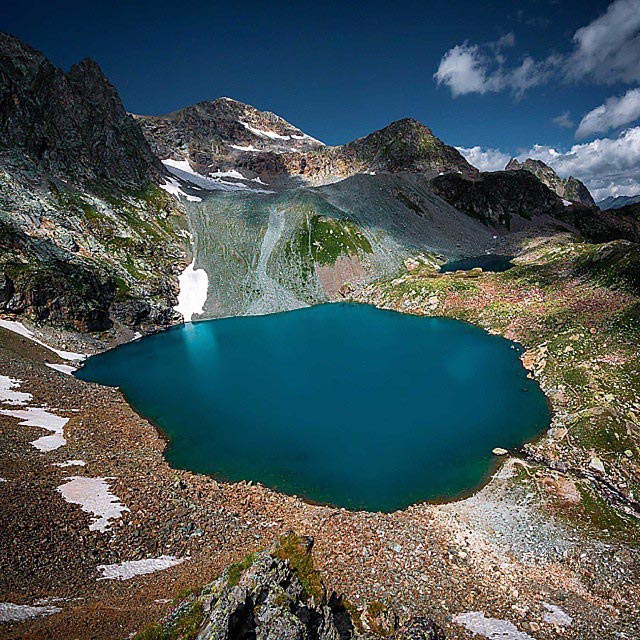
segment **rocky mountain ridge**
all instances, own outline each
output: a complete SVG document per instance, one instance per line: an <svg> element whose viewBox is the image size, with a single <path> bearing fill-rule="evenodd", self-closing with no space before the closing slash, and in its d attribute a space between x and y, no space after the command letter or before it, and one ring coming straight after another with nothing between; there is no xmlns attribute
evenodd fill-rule
<svg viewBox="0 0 640 640"><path fill-rule="evenodd" d="M416 119L404 119L344 145L328 147L278 116L225 97L200 103L164 116L130 116L95 62L85 60L66 72L55 68L43 55L9 35L0 34L0 189L1 311L88 332L152 330L181 320L175 311L179 276L193 250L196 268L206 269L209 285L204 317L242 313L261 313L336 299L351 287L399 271L412 256L458 256L493 250L501 237L531 228L595 231L602 237L633 239L627 224L579 204L568 205L553 189L569 189L547 166L542 180L531 163L503 172L481 173Z"/></svg>
<svg viewBox="0 0 640 640"><path fill-rule="evenodd" d="M52 176L96 184L104 181L109 188L119 187L141 188L153 181L158 181L162 168L132 118L127 114L117 93L94 61L85 59L75 65L67 72L57 68L42 54L9 34L0 33L0 138L3 147L20 150L41 170Z"/></svg>
<svg viewBox="0 0 640 640"><path fill-rule="evenodd" d="M228 98L220 98L182 109L166 116L135 116L150 144L163 161L187 161L193 171L205 176L237 172L249 179L259 178L263 182L277 187L331 182L359 173L382 171L437 172L456 171L466 175L474 175L478 173L456 149L445 144L434 135L429 128L413 119L399 120L378 131L343 145L330 147L314 139L278 116Z"/></svg>
<svg viewBox="0 0 640 640"><path fill-rule="evenodd" d="M565 179L561 179L552 168L542 161L537 159L527 158L524 162L519 162L516 158L512 158L505 167L505 171L518 170L525 170L532 173L544 184L557 194L561 198L573 203L581 204L587 206L595 206L595 202L587 188L581 181L571 176Z"/></svg>

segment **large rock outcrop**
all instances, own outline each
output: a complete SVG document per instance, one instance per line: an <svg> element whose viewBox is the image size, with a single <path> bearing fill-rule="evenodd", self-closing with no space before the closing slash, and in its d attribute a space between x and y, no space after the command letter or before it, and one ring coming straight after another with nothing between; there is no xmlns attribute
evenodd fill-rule
<svg viewBox="0 0 640 640"><path fill-rule="evenodd" d="M561 198L570 202L592 207L595 206L595 202L586 186L579 180L571 176L565 179L561 179L552 168L542 161L529 158L522 162L512 158L505 167L505 171L512 171L525 170L534 174L539 180L553 191Z"/></svg>
<svg viewBox="0 0 640 640"><path fill-rule="evenodd" d="M195 637L199 640L347 640L387 638L399 640L445 640L445 635L436 623L423 617L410 618L403 624L399 623L398 616L381 603L375 602L361 610L334 591L327 590L313 564L312 551L313 539L290 532L281 537L269 550L249 555L242 561L227 568L219 579L205 587L199 595L189 597L168 614L163 621L140 632L134 639Z"/></svg>
<svg viewBox="0 0 640 640"><path fill-rule="evenodd" d="M478 219L488 225L510 229L515 228L518 222L546 216L553 218L563 218L565 208L560 198L530 172L520 170L516 171L490 172L482 173L473 178L451 173L435 177L431 182L431 187L436 194L460 211Z"/></svg>

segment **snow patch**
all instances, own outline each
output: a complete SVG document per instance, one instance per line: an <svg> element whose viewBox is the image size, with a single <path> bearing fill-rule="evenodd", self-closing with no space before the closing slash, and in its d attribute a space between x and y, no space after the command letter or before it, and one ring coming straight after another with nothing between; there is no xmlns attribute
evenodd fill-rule
<svg viewBox="0 0 640 640"><path fill-rule="evenodd" d="M82 360L86 359L87 355L55 349L36 338L32 331L28 330L21 322L0 319L0 326L6 329L23 336L44 347L55 353L64 360Z"/></svg>
<svg viewBox="0 0 640 640"><path fill-rule="evenodd" d="M241 180L247 179L238 171L234 169L230 169L232 170L222 171L210 172L209 175L211 177L226 177L233 178Z"/></svg>
<svg viewBox="0 0 640 640"><path fill-rule="evenodd" d="M60 364L46 363L46 366L50 367L50 368L66 374L71 376L73 372L78 368L70 365Z"/></svg>
<svg viewBox="0 0 640 640"><path fill-rule="evenodd" d="M563 205L566 207L572 206L573 204L574 203L565 199L562 199Z"/></svg>
<svg viewBox="0 0 640 640"><path fill-rule="evenodd" d="M563 627L568 627L573 623L573 618L556 605L545 603L542 605L547 609L547 613L543 613L543 621L549 624L552 624Z"/></svg>
<svg viewBox="0 0 640 640"><path fill-rule="evenodd" d="M67 502L79 505L84 512L91 513L94 517L94 521L90 524L89 529L104 532L110 527L111 521L120 518L123 512L130 510L121 504L118 497L111 493L106 478L98 477L93 478L80 476L74 476L66 483L56 488Z"/></svg>
<svg viewBox="0 0 640 640"><path fill-rule="evenodd" d="M260 149L258 149L252 146L228 145L232 148L240 151L247 152L260 152Z"/></svg>
<svg viewBox="0 0 640 640"><path fill-rule="evenodd" d="M0 622L14 622L23 621L34 617L50 615L60 612L60 608L53 606L30 606L4 602L0 602Z"/></svg>
<svg viewBox="0 0 640 640"><path fill-rule="evenodd" d="M286 135L284 136L271 131L268 131L255 128L243 121L239 121L246 129L255 135L262 137L273 139L286 140L290 140L292 136Z"/></svg>
<svg viewBox="0 0 640 640"><path fill-rule="evenodd" d="M260 189L254 189L242 183L232 182L207 177L193 171L187 161L178 161L169 159L162 161L169 171L178 178L189 183L210 191L248 191L256 193L272 193L274 192ZM171 178L167 178L171 181L170 189L177 190L180 192L173 195L186 195L180 188L179 182ZM169 188L162 187L166 190Z"/></svg>
<svg viewBox="0 0 640 640"><path fill-rule="evenodd" d="M164 555L157 558L150 558L141 560L127 561L118 564L100 565L96 568L102 573L102 577L98 578L100 580L110 579L111 580L127 580L137 576L149 574L157 571L164 570L177 565L183 562L185 558L177 558L173 556Z"/></svg>
<svg viewBox="0 0 640 640"><path fill-rule="evenodd" d="M510 622L493 618L486 618L483 612L478 611L456 615L452 621L464 627L469 631L475 634L480 635L491 640L536 640L531 636L518 630L516 626Z"/></svg>
<svg viewBox="0 0 640 640"><path fill-rule="evenodd" d="M18 410L0 410L1 414L16 418L22 420L19 424L22 426L28 426L39 427L51 431L53 435L43 436L30 443L39 450L43 452L51 451L65 445L67 441L64 436L64 427L70 418L64 418L51 413L40 407L29 407L29 408Z"/></svg>
<svg viewBox="0 0 640 640"><path fill-rule="evenodd" d="M20 387L21 381L4 375L0 375L0 402L13 405L22 405L32 400L32 394L14 390Z"/></svg>
<svg viewBox="0 0 640 640"><path fill-rule="evenodd" d="M64 462L52 463L54 467L55 466L64 468L74 466L82 466L82 467L86 466L86 463L82 460L68 460Z"/></svg>
<svg viewBox="0 0 640 640"><path fill-rule="evenodd" d="M207 299L208 291L208 275L204 269L194 269L195 259L191 264L187 266L178 279L180 288L178 296L178 304L173 308L183 316L185 322L191 322L192 318L194 314L202 314L204 305Z"/></svg>

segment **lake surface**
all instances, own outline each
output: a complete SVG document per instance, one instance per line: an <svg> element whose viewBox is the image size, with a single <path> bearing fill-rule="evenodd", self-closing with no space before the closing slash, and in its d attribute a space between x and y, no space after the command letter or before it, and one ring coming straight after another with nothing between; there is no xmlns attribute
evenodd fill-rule
<svg viewBox="0 0 640 640"><path fill-rule="evenodd" d="M479 267L485 271L496 272L502 272L508 270L514 266L511 261L513 256L494 254L484 254L484 255L468 257L457 260L447 262L440 267L440 272L451 272L459 270L464 271Z"/></svg>
<svg viewBox="0 0 640 640"><path fill-rule="evenodd" d="M120 387L136 409L159 425L171 439L165 455L174 466L228 479L257 481L284 492L353 509L392 511L419 501L454 498L479 486L496 465L493 447L511 448L535 437L548 427L550 416L546 400L536 383L526 377L516 345L466 323L444 318L421 318L362 305L330 304L275 315L233 318L182 325L90 358L76 376L83 379Z"/></svg>

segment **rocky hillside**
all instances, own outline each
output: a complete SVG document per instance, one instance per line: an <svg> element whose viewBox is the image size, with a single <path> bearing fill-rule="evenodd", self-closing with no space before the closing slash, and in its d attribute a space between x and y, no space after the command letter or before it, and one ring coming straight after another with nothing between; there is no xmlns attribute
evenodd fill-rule
<svg viewBox="0 0 640 640"><path fill-rule="evenodd" d="M221 98L192 106L164 116L136 116L150 144L164 161L187 161L192 170L205 176L237 172L249 179L257 178L277 189L302 183L321 184L365 172L386 171L390 172L407 171L418 173L456 171L468 176L478 173L456 150L435 137L429 128L412 119L401 120L369 135L340 146L327 147L271 112L263 112L229 98Z"/></svg>
<svg viewBox="0 0 640 640"><path fill-rule="evenodd" d="M161 189L164 169L151 150L137 123L127 114L115 90L94 61L84 60L67 72L57 69L40 53L6 33L0 37L0 311L82 331L102 332L114 327L144 329L171 324L177 289L176 276L187 257L186 222L181 205Z"/></svg>
<svg viewBox="0 0 640 640"><path fill-rule="evenodd" d="M533 173L536 177L553 191L561 198L570 202L581 204L587 206L595 206L595 202L587 188L581 181L571 176L565 179L561 179L550 166L539 160L528 158L524 162L520 162L516 159L512 158L505 167L505 171L518 170L525 170Z"/></svg>
<svg viewBox="0 0 640 640"><path fill-rule="evenodd" d="M314 139L273 113L260 111L252 106L224 97L215 100L202 102L163 116L135 116L155 152L160 159L188 160L197 172L205 174L233 166L240 162L244 154L286 153L290 152L301 153L322 147L322 143Z"/></svg>
<svg viewBox="0 0 640 640"><path fill-rule="evenodd" d="M283 159L288 175L297 175L314 184L320 184L351 176L357 173L392 172L433 173L454 172L469 176L477 174L477 170L468 163L456 149L445 144L433 134L429 128L413 119L404 119L395 122L382 129L364 137L337 147L326 147L306 154L294 156L290 153Z"/></svg>

